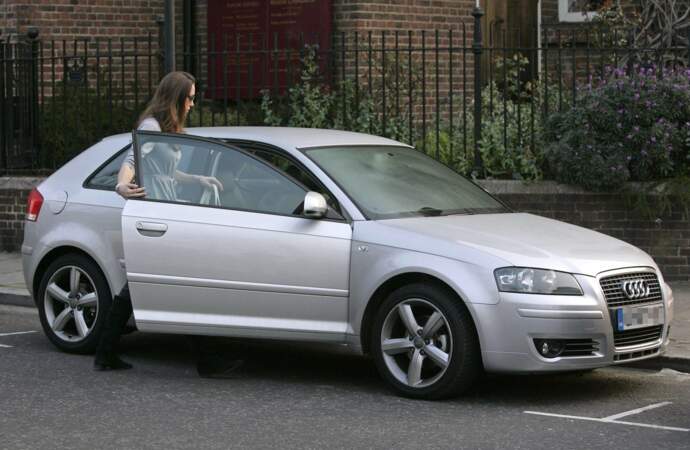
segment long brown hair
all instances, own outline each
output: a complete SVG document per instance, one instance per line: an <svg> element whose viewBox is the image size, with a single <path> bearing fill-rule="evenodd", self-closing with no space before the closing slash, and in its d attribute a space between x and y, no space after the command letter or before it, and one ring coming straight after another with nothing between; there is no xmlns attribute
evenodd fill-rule
<svg viewBox="0 0 690 450"><path fill-rule="evenodd" d="M195 78L190 74L182 71L176 71L169 73L162 78L155 92L153 97L141 115L137 124L137 128L145 118L153 117L157 120L163 132L173 132L178 133L183 131L183 127L186 119L185 102L188 97L191 88L196 82Z"/></svg>

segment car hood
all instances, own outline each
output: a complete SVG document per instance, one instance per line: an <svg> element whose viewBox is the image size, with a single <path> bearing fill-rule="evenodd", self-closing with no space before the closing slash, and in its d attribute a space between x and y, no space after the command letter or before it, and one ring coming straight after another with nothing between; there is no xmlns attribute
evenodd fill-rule
<svg viewBox="0 0 690 450"><path fill-rule="evenodd" d="M593 276L607 270L638 266L656 267L652 259L643 251L618 239L584 228L558 221L526 213L506 213L502 214L457 215L434 217L421 217L376 221L376 226L370 228L367 233L358 233L360 238L382 244L435 254L482 265L508 265L550 269Z"/></svg>

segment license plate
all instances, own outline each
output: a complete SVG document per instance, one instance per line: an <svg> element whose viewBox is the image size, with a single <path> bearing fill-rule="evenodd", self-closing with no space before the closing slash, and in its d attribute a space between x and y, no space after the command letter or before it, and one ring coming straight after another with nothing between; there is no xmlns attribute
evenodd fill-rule
<svg viewBox="0 0 690 450"><path fill-rule="evenodd" d="M662 324L664 323L664 312L662 303L653 305L635 306L628 306L620 307L615 310L615 315L617 331L621 331Z"/></svg>

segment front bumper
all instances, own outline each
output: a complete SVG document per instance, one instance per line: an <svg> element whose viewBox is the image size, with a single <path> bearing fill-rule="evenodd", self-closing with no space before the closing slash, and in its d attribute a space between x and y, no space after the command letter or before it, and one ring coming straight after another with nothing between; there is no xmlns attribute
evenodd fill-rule
<svg viewBox="0 0 690 450"><path fill-rule="evenodd" d="M663 323L656 328L662 330L649 339L644 338L631 345L621 344L620 333L617 346L614 341L614 329L607 304L598 277L576 276L584 292L584 296L564 296L500 293L500 300L496 305L469 304L477 326L482 350L482 356L485 369L491 372L548 372L584 370L655 357L663 353L668 345L669 325L673 317L673 294L660 277L664 315ZM594 350L585 355L545 358L538 352L534 339L592 340Z"/></svg>

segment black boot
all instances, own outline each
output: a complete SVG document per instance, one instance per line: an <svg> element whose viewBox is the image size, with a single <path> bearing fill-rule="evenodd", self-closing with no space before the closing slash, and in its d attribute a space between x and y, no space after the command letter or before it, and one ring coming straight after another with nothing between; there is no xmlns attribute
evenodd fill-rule
<svg viewBox="0 0 690 450"><path fill-rule="evenodd" d="M235 371L245 363L242 359L230 358L226 358L223 350L215 338L206 336L190 336L189 338L194 352L197 356L197 364L196 366L198 375L203 378L232 378Z"/></svg>
<svg viewBox="0 0 690 450"><path fill-rule="evenodd" d="M104 327L97 349L94 364L94 370L102 371L109 370L120 370L132 368L132 365L124 361L119 358L116 351L118 342L124 328L132 313L131 299L129 293L128 287L126 284L121 292L115 296L105 320Z"/></svg>
<svg viewBox="0 0 690 450"><path fill-rule="evenodd" d="M122 370L131 369L133 366L119 358L115 353L103 356L97 356L94 362L94 370L98 371L117 370Z"/></svg>

